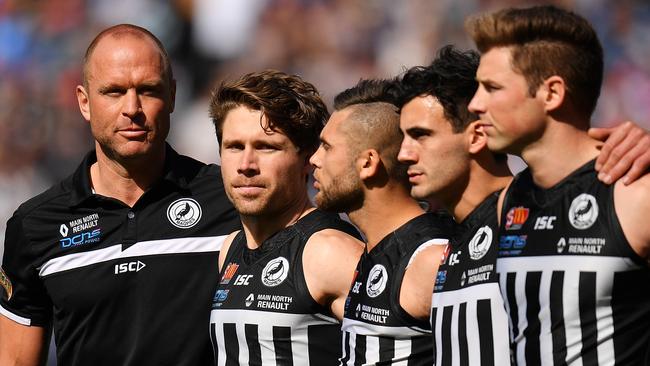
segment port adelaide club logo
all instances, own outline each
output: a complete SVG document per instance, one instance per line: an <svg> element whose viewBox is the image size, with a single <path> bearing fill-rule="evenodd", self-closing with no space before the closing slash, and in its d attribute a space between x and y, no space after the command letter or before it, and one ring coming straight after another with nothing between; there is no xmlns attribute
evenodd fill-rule
<svg viewBox="0 0 650 366"><path fill-rule="evenodd" d="M482 258L488 251L491 245L493 235L490 226L483 226L477 231L468 246L470 258L474 260L478 260Z"/></svg>
<svg viewBox="0 0 650 366"><path fill-rule="evenodd" d="M569 221L574 228L582 230L590 228L596 221L599 213L598 205L594 196L584 193L576 197L572 202L569 209Z"/></svg>
<svg viewBox="0 0 650 366"><path fill-rule="evenodd" d="M268 287L272 287L276 286L280 284L287 278L289 271L289 264L287 259L283 257L278 257L268 262L264 268L261 275L263 284Z"/></svg>
<svg viewBox="0 0 650 366"><path fill-rule="evenodd" d="M170 204L167 210L167 216L170 223L179 228L184 229L190 228L196 225L200 220L202 216L202 210L198 202L190 198L181 198Z"/></svg>
<svg viewBox="0 0 650 366"><path fill-rule="evenodd" d="M366 291L369 297L374 298L380 295L384 290L386 286L388 279L388 275L386 270L384 266L379 264L375 264L370 271L367 282L366 287Z"/></svg>

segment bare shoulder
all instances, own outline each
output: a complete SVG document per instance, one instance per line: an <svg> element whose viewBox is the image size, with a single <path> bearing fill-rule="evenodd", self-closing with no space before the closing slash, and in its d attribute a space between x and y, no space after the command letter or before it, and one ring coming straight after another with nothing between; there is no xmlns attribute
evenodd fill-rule
<svg viewBox="0 0 650 366"><path fill-rule="evenodd" d="M430 310L430 303L437 272L440 263L445 249L448 243L447 239L437 239L425 244L424 244L417 250L413 254L407 266L402 282L400 293L400 305L405 311L415 318L424 320L428 318Z"/></svg>
<svg viewBox="0 0 650 366"><path fill-rule="evenodd" d="M650 174L647 174L631 184L626 186L619 180L614 187L614 203L616 214L626 238L636 253L650 263L650 227L647 223L647 217L650 216Z"/></svg>
<svg viewBox="0 0 650 366"><path fill-rule="evenodd" d="M333 229L324 229L312 235L307 242L302 257L305 280L309 291L315 301L328 308L338 319L342 319L345 299L348 293L354 274L355 268L364 249L364 243L346 233Z"/></svg>
<svg viewBox="0 0 650 366"><path fill-rule="evenodd" d="M235 237L240 231L241 230L237 230L237 231L231 233L225 238L220 250L219 257L218 266L219 264L219 270L220 272L223 267L223 265L227 256L228 251Z"/></svg>

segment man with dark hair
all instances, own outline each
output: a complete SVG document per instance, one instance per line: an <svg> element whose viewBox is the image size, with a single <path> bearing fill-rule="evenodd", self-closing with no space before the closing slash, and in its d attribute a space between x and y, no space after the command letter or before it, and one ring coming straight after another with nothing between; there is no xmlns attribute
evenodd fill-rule
<svg viewBox="0 0 650 366"><path fill-rule="evenodd" d="M223 177L227 195L240 215L244 230L232 233L225 241L219 258L220 282L213 300L210 329L218 365L252 364L257 365L334 365L339 357L340 326L336 318L341 319L346 296L363 246L354 227L334 213L326 213L313 207L307 193L307 180L311 170L308 159L318 146L318 136L328 116L327 110L314 86L295 76L276 71L265 71L245 75L233 82L222 83L213 94L210 110L220 144Z"/></svg>
<svg viewBox="0 0 650 366"><path fill-rule="evenodd" d="M209 298L215 289L217 272L214 267L220 246L227 234L238 227L237 215L224 195L219 169L178 154L165 142L174 105L175 85L167 55L159 41L144 28L123 24L106 29L91 43L84 61L84 82L76 90L81 113L90 125L97 149L88 154L76 172L69 178L20 206L8 223L0 282L6 291L0 302L0 365L35 365L43 362L50 326L54 326L58 365L203 365L212 363L213 358L205 325L209 318Z"/></svg>
<svg viewBox="0 0 650 366"><path fill-rule="evenodd" d="M408 165L408 176L412 185L411 195L417 199L438 202L452 214L458 224L438 271L435 288L433 292L431 317L434 347L435 365L463 364L474 365L509 365L509 340L507 318L498 285L495 266L498 247L498 228L496 210L498 192L506 186L511 178L504 154L494 154L487 150L485 134L481 130L476 117L467 110L467 106L477 87L474 77L479 60L478 54L472 51L462 52L448 46L441 49L436 58L429 66L411 68L403 76L400 84L402 88L400 126L404 136L398 159Z"/></svg>
<svg viewBox="0 0 650 366"><path fill-rule="evenodd" d="M320 209L346 212L351 220L367 238L366 249L359 261L346 304L342 326L343 338L341 365L374 365L397 364L430 365L433 361L429 327L430 299L438 263L449 238L452 224L449 216L427 214L409 194L409 186L404 165L396 160L402 137L399 127L399 116L395 96L395 82L391 80L363 80L353 87L339 94L335 99L335 110L321 134L321 146L310 159L314 168L315 187L318 191L314 199Z"/></svg>
<svg viewBox="0 0 650 366"><path fill-rule="evenodd" d="M648 365L650 334L650 268L650 229L645 220L650 213L650 176L646 175L628 186L620 182L608 186L598 181L594 160L598 154L598 142L589 138L587 131L599 93L603 70L602 48L595 32L586 20L576 14L551 6L521 9L508 9L474 18L467 23L469 31L482 53L477 79L480 86L468 108L480 116L490 150L522 156L529 168L518 175L504 193L500 211L502 228L497 266L501 289L510 319L514 358L518 365L559 364L614 365Z"/></svg>

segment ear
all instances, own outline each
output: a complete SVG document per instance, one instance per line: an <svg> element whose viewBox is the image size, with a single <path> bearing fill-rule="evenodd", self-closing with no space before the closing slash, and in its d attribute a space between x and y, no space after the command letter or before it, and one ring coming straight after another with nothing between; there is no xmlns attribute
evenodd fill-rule
<svg viewBox="0 0 650 366"><path fill-rule="evenodd" d="M468 146L468 152L471 154L479 154L482 150L487 148L487 135L482 124L478 120L469 124L466 129L465 132L467 136Z"/></svg>
<svg viewBox="0 0 650 366"><path fill-rule="evenodd" d="M356 161L356 167L359 174L360 179L365 180L372 177L376 175L381 164L380 154L374 149L368 149L361 152L358 157Z"/></svg>
<svg viewBox="0 0 650 366"><path fill-rule="evenodd" d="M546 79L542 84L539 89L538 93L540 93L545 106L545 110L548 112L556 110L563 105L566 94L566 85L562 77L555 75Z"/></svg>
<svg viewBox="0 0 650 366"><path fill-rule="evenodd" d="M76 88L76 94L80 111L82 115L86 121L90 122L91 113L90 112L89 100L88 93L82 85L78 85Z"/></svg>

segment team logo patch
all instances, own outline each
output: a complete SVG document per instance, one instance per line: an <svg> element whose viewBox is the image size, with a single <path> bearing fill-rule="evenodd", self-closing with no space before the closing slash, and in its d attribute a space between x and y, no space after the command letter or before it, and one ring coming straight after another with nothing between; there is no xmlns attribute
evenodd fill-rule
<svg viewBox="0 0 650 366"><path fill-rule="evenodd" d="M479 229L474 236L470 242L468 247L470 258L474 260L478 260L485 256L489 249L492 241L492 236L493 236L491 228L488 226L484 226Z"/></svg>
<svg viewBox="0 0 650 366"><path fill-rule="evenodd" d="M282 283L287 277L289 272L289 264L287 259L283 257L278 257L268 262L264 268L262 272L262 280L263 284L269 287L273 287L278 285Z"/></svg>
<svg viewBox="0 0 650 366"><path fill-rule="evenodd" d="M220 282L220 284L228 284L234 275L237 271L239 265L235 263L229 263L226 268L224 272L224 274Z"/></svg>
<svg viewBox="0 0 650 366"><path fill-rule="evenodd" d="M516 230L521 228L526 221L529 215L529 209L524 207L514 207L509 210L506 216L506 222L505 226L506 230Z"/></svg>
<svg viewBox="0 0 650 366"><path fill-rule="evenodd" d="M569 209L569 221L574 228L582 230L590 228L595 222L598 216L598 205L594 196L585 193L578 196L573 200Z"/></svg>
<svg viewBox="0 0 650 366"><path fill-rule="evenodd" d="M386 270L384 266L380 264L376 264L370 271L368 278L369 279L366 285L366 291L369 297L373 298L378 296L382 293L386 286L388 279L388 275Z"/></svg>
<svg viewBox="0 0 650 366"><path fill-rule="evenodd" d="M200 220L202 215L202 211L198 202L190 198L181 198L170 204L167 210L167 216L170 222L175 226L182 229L190 228L196 225Z"/></svg>
<svg viewBox="0 0 650 366"><path fill-rule="evenodd" d="M13 287L11 282L6 274L2 268L0 266L0 284L5 290L7 296L7 300L10 300L12 296L13 292Z"/></svg>

